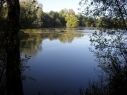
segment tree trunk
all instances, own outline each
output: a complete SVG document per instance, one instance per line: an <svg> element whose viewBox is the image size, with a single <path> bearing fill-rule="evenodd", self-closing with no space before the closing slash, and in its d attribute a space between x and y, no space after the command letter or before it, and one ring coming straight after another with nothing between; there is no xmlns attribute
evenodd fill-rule
<svg viewBox="0 0 127 95"><path fill-rule="evenodd" d="M8 14L8 23L7 21L8 25L7 30L5 34L6 40L6 45L7 61L6 67L7 71L6 76L7 80L6 85L7 89L6 94L9 95L23 95L22 84L21 78L20 63L20 47L19 34L18 36L19 30L19 21L20 9L19 0L7 0Z"/></svg>

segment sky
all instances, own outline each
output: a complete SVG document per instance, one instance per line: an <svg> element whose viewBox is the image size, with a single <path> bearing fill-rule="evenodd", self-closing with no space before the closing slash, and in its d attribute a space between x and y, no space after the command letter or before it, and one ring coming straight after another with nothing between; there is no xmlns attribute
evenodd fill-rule
<svg viewBox="0 0 127 95"><path fill-rule="evenodd" d="M79 1L81 0L39 0L37 1L43 5L43 10L44 12L48 12L52 10L53 11L57 11L58 12L62 9L67 8L68 9L72 9L76 12L74 13L78 13L78 12L77 8L81 7L79 5Z"/></svg>

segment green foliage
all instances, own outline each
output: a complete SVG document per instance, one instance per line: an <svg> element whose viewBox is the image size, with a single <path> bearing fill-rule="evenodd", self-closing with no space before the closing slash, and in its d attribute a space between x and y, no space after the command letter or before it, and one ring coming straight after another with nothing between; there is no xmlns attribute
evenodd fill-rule
<svg viewBox="0 0 127 95"><path fill-rule="evenodd" d="M61 20L60 14L58 12L50 11L49 14L53 19L53 27L57 26L61 26L62 25L60 20Z"/></svg>
<svg viewBox="0 0 127 95"><path fill-rule="evenodd" d="M126 23L127 15L126 17L127 11L126 12L127 8L127 5L126 0L89 0L91 1L85 0L81 0L79 3L79 5L83 6L80 9L85 16L92 16L98 18L103 17L104 19L99 20L99 21L98 25L96 26L101 26L105 27L104 26L112 27L117 26L117 28L123 28L127 29L126 27L127 27ZM113 20L114 19L118 20L117 21L117 22ZM103 20L103 22L100 22L101 21ZM111 23L112 23L111 26L110 23ZM119 25L118 23L119 21ZM102 25L100 24L102 23ZM108 25L109 23L109 26L108 26Z"/></svg>
<svg viewBox="0 0 127 95"><path fill-rule="evenodd" d="M96 23L96 27L101 27L110 28L114 27L112 28L118 28L123 26L123 24L121 20L122 19L112 18L101 17L97 19Z"/></svg>
<svg viewBox="0 0 127 95"><path fill-rule="evenodd" d="M70 28L74 27L77 27L79 24L77 17L74 15L69 15L65 17L66 22L67 20L66 26L68 27L72 27Z"/></svg>
<svg viewBox="0 0 127 95"><path fill-rule="evenodd" d="M127 20L124 19L123 21L122 16L120 12L117 12L119 7L121 7L116 4L116 8L113 8L113 11L111 12L111 15L109 15L109 13L111 10L108 10L109 8L106 9L106 6L101 6L100 8L99 5L103 5L103 4L111 7L111 4L108 5L107 3L111 0L108 1L106 0L106 5L103 0L94 0L87 2L87 0L82 0L81 4L82 6L83 2L87 5L88 3L88 5L83 12L83 14L75 14L74 10L72 9L62 9L58 12L51 11L47 13L45 12L43 12L42 4L40 4L36 1L38 0L20 0L20 27L22 28L26 28L43 27L62 27L60 26L73 27L81 26L88 27L104 27L109 28L114 27L116 28L125 26L127 24ZM5 20L7 20L7 8L6 3L2 2L0 2L0 5L4 5L2 6L0 6L0 23L2 23L2 26L1 24L0 29L4 29L2 27L4 26L5 29L6 25ZM95 7L91 9L92 5L93 6L99 7L95 10L93 10ZM121 10L124 15L123 16L125 19L125 12L123 12L123 7ZM124 1L123 0L121 4L125 7L126 3L125 5L123 5ZM111 16L114 14L117 14L117 16ZM113 4L115 3L114 0L112 1L114 2L110 2ZM99 4L95 5L95 2ZM112 13L113 12L114 11L116 12ZM69 18L68 20L66 19ZM5 0L1 0L3 1ZM99 2L101 3L98 3ZM99 18L96 18L97 17Z"/></svg>
<svg viewBox="0 0 127 95"><path fill-rule="evenodd" d="M49 14L44 12L42 16L43 27L53 27L54 20Z"/></svg>
<svg viewBox="0 0 127 95"><path fill-rule="evenodd" d="M62 9L59 13L62 17L66 17L68 14L68 9L64 8L66 9Z"/></svg>
<svg viewBox="0 0 127 95"><path fill-rule="evenodd" d="M111 19L106 18L102 17L98 19L97 20L96 26L99 27L103 27L110 28L111 25L112 27L112 24Z"/></svg>
<svg viewBox="0 0 127 95"><path fill-rule="evenodd" d="M65 18L68 14L68 10L66 9L62 9L59 13L61 19L60 20L62 24L62 26L66 26L66 22Z"/></svg>
<svg viewBox="0 0 127 95"><path fill-rule="evenodd" d="M95 27L95 23L94 18L90 17L89 16L86 20L86 26L89 27Z"/></svg>
<svg viewBox="0 0 127 95"><path fill-rule="evenodd" d="M86 26L85 22L86 20L85 21L86 17L80 14L76 15L77 19L78 17L79 22L79 26Z"/></svg>
<svg viewBox="0 0 127 95"><path fill-rule="evenodd" d="M73 18L71 18L70 22L68 19L69 22L66 21L68 20L64 20L68 17L69 13L70 15L74 15L75 14L73 10L71 9L67 10L69 9L62 9L59 13L57 12L51 11L48 13L44 13L42 16L43 20L42 18L43 26L44 27L55 27L66 26L67 24L68 27L72 26L70 27L74 27L78 26L78 23L76 21L76 17L73 16ZM73 21L73 25L72 23Z"/></svg>
<svg viewBox="0 0 127 95"><path fill-rule="evenodd" d="M55 19L55 26L62 26L62 24L59 19Z"/></svg>
<svg viewBox="0 0 127 95"><path fill-rule="evenodd" d="M43 13L42 12L42 4L38 4L38 2L36 1L33 2L33 0L25 1L27 0L21 0L20 3L20 8L21 6L20 11L20 21L24 23L22 25L21 23L21 28L26 28L33 27L42 26L42 24L41 17Z"/></svg>

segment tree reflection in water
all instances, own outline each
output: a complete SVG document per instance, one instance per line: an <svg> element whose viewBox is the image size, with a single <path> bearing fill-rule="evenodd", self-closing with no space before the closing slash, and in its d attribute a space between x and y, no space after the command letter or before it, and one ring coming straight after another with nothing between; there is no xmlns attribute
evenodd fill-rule
<svg viewBox="0 0 127 95"><path fill-rule="evenodd" d="M127 41L126 30L110 30L106 29L108 30L95 31L91 37L90 39L91 43L95 48L94 50L92 49L90 49L94 54L96 57L99 64L98 66L103 70L106 75L107 76L101 76L101 82L97 83L90 84L90 87L87 89L85 94L88 95L127 95ZM106 79L103 79L104 78Z"/></svg>
<svg viewBox="0 0 127 95"><path fill-rule="evenodd" d="M48 39L51 41L55 40L59 40L60 42L64 43L68 42L66 43L71 43L74 39L75 38L79 38L83 36L83 34L76 32L75 31L77 30L71 31L73 30L67 30L67 28L64 32L62 28L61 31L59 28L55 30L48 30L50 29L45 30L41 29L26 29L22 30L26 33L28 33L28 35L21 40L20 45L20 46L23 50L23 54L26 55L24 54L29 55L33 56L32 57L36 55L40 50L41 52L43 48L42 47L43 40Z"/></svg>

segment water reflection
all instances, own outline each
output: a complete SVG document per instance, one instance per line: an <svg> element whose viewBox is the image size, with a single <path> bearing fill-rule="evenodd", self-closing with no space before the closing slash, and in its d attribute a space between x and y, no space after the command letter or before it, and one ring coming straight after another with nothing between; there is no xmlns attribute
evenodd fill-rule
<svg viewBox="0 0 127 95"><path fill-rule="evenodd" d="M37 60L30 60L30 64L34 63L32 67L33 72L30 73L37 77L39 81L34 87L31 85L35 90L35 86L36 88L36 92L38 91L46 93L53 93L55 86L55 95L59 89L59 93L66 91L66 87L70 86L68 91L66 92L72 91L69 93L75 93L74 90L70 90L71 87L77 90L78 93L78 88L74 85L80 85L81 80L82 82L87 80L87 78L81 77L80 79L80 76L84 76L85 73L88 76L90 76L94 75L88 70L92 69L90 65L96 65L90 63L96 63L90 60L94 59L93 58L89 53L86 48L85 52L84 50L85 46L81 44L84 43L87 47L88 43L86 39L83 35L83 34L76 33L75 30L67 31L66 29L58 31L44 30L46 31L38 30L34 31L36 30L27 29L27 30L23 32L29 33L21 38L21 44L20 46L24 53L24 55L26 55L37 56ZM98 95L102 94L103 95L127 95L127 90L126 92L127 86L127 44L126 31L120 30L115 31L113 30L103 30L103 32L101 31L97 31L90 37L91 45L95 47L95 49L96 50L92 49L91 50L94 54L96 57L98 62L99 62L98 66L103 70L106 75L105 76L101 75L100 76L101 80L102 81L97 84L91 84L90 89L89 87L86 91L86 95L90 95L94 93L94 94ZM6 50L5 48L6 44L2 42L4 42L4 38L2 35L0 38L0 94L3 95L23 95L22 81L22 71L23 71L30 66L28 66L23 65L29 60L29 57L25 56L26 57L24 60L23 58L19 56L22 52L17 52L13 49L12 49L10 54L8 54L8 56L13 56L9 63L11 62L12 63L7 65L7 55ZM47 51L44 51L42 55L41 52L38 56L38 51L39 52L43 50L42 46L45 46L41 44L46 40L50 40L50 42L54 41L58 41L64 44L65 44L64 50L62 46L62 48L50 47L51 44L52 47L52 42L49 46L49 47L46 47ZM80 41L75 40L73 44L72 43L75 38L81 38L79 37L83 37L85 38L78 40ZM67 46L66 43L72 44L72 46L67 48L65 47ZM19 46L18 44L17 49L17 51L20 51ZM80 94L82 95L83 93L81 89L80 90ZM58 46L61 46L62 44L57 43ZM27 82L24 86L28 87ZM39 86L39 87L36 85L42 85L43 87ZM29 85L29 83L33 84L35 83L28 82ZM83 64L81 61L83 58ZM61 79L62 81L64 83L61 83ZM72 48L72 47L76 47L77 48ZM23 63L24 64L19 64L19 63ZM88 73L85 72L89 72L89 75L88 74ZM24 75L23 79L25 79ZM69 80L69 82L67 81L65 80ZM71 86L69 85L73 85L73 87ZM62 57L58 56L61 55ZM36 74L32 74L35 73L38 73ZM58 59L56 60L53 59ZM84 64L86 63L87 65ZM62 84L67 84L65 85ZM9 93L14 93L12 94Z"/></svg>
<svg viewBox="0 0 127 95"><path fill-rule="evenodd" d="M77 33L75 29L70 29L72 30L66 29L59 29L53 30L47 29L49 30L45 29L46 30L40 29L27 29L22 31L24 31L24 32L28 34L27 40L26 38L25 38L21 40L21 48L23 49L23 53L27 55L35 56L38 52L43 50L42 46L43 40L49 39L50 41L57 40L57 38L60 42L65 43L70 43L75 39L73 38L78 38L83 37L83 34L79 33Z"/></svg>
<svg viewBox="0 0 127 95"><path fill-rule="evenodd" d="M105 76L101 76L100 74L101 79L103 79L102 81L96 84L95 83L91 84L91 85L86 91L86 95L94 94L101 95L99 94L106 95L127 95L127 60L127 37L126 30L104 30L100 31L96 31L91 37L91 43L95 48L95 50L91 49L91 50L94 54L96 57L99 64L98 65L104 72L107 75Z"/></svg>
<svg viewBox="0 0 127 95"><path fill-rule="evenodd" d="M87 86L87 81L88 83L89 78L96 80L96 76L93 69L96 65L94 61L93 55L89 50L90 44L89 40L89 36L93 30L89 31L90 30L83 31L85 30L80 30L80 32L74 29L69 30L67 29L58 29L59 28L52 30L53 31L46 29L27 29L23 31L28 34L29 37L25 38L21 40L21 48L23 48L24 54L25 56L25 54L33 56L30 60L29 59L28 65L30 65L31 71L26 71L25 74L33 77L36 78L36 82L30 81L24 81L23 84L24 93L25 95L29 95L33 93L35 94L39 91L41 93L45 95L49 95L58 94L66 92L65 94L72 95L79 95L79 94L78 90L80 86L85 87ZM42 52L40 49L41 46Z"/></svg>
<svg viewBox="0 0 127 95"><path fill-rule="evenodd" d="M41 33L38 32L39 31L33 31L34 29L32 31L35 32L36 32L40 33L39 34L40 35L29 32L27 35L22 32L20 34L20 42L17 41L19 41L18 37L17 37L10 42L9 41L10 45L7 44L5 38L3 34L0 35L0 94L3 95L24 95L23 87L22 82L23 79L24 81L27 77L24 75L22 75L22 72L27 68L29 68L29 66L26 66L27 61L31 58L27 55L35 56L38 52L38 51L42 51L42 41L46 39L50 39L51 41L60 39L58 40L61 42L66 43L72 42L75 37L80 37L84 36L82 34L78 34L71 31L70 32L66 31L53 31L52 33L51 29L49 33L47 32L45 33L41 31ZM28 30L24 32L26 32L31 31L31 30ZM23 52L25 56L22 56L22 54ZM15 40L17 40L16 42L15 44ZM28 77L32 79L34 78ZM37 89L36 92L38 91Z"/></svg>

